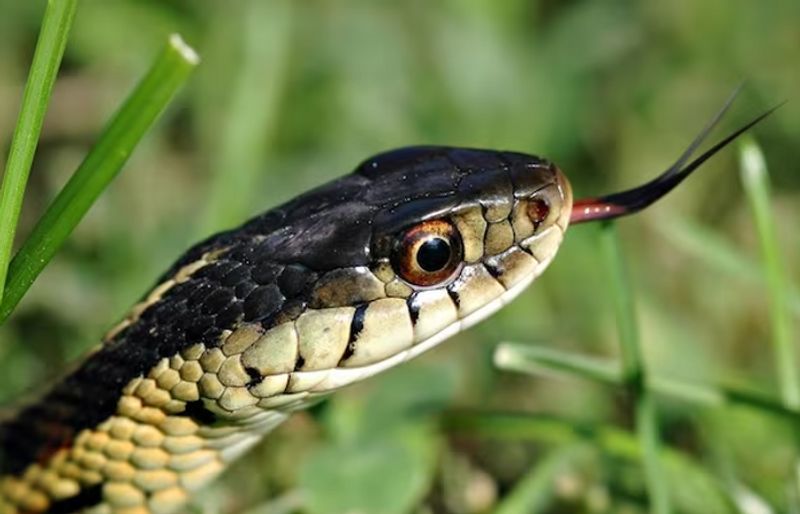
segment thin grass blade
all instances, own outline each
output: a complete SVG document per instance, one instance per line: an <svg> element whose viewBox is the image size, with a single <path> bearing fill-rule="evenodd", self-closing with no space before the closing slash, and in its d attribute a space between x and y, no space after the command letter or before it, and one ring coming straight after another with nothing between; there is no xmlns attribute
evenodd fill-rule
<svg viewBox="0 0 800 514"><path fill-rule="evenodd" d="M770 306L769 312L772 337L781 395L788 406L795 408L800 407L800 373L797 349L794 344L788 305L787 283L788 279L785 273L778 244L775 222L771 207L769 178L764 157L754 139L748 138L740 146L741 178L751 209L760 244L763 261L763 269L767 283Z"/></svg>
<svg viewBox="0 0 800 514"><path fill-rule="evenodd" d="M10 264L8 285L0 307L0 323L5 321L39 274L52 258L98 197L119 172L144 134L152 125L199 62L197 54L177 35L173 35L146 75L107 126L82 163L42 216Z"/></svg>
<svg viewBox="0 0 800 514"><path fill-rule="evenodd" d="M532 375L542 375L548 373L580 377L610 385L620 385L623 381L621 370L616 363L586 356L568 354L549 348L503 342L499 344L494 353L494 363L499 369Z"/></svg>
<svg viewBox="0 0 800 514"><path fill-rule="evenodd" d="M77 0L54 0L47 3L40 32L24 92L19 116L11 144L2 185L0 189L0 298L3 298L15 235L27 182L40 134L43 121L64 52L77 5Z"/></svg>
<svg viewBox="0 0 800 514"><path fill-rule="evenodd" d="M626 271L626 267L614 223L605 223L601 231L603 252L607 267L611 272L611 295L614 303L620 340L623 365L628 382L636 399L635 411L636 429L642 449L646 481L651 504L651 510L656 514L669 514L671 510L668 487L660 457L661 447L657 415L652 394L646 386L646 371L643 364L632 291Z"/></svg>
<svg viewBox="0 0 800 514"><path fill-rule="evenodd" d="M787 406L795 410L800 407L800 362L792 331L792 325L788 301L788 278L785 273L778 242L776 226L771 206L769 177L764 156L754 139L750 137L742 142L740 147L741 179L749 202L759 239L770 304L769 313L773 346L775 357L781 397ZM800 459L797 454L797 441L794 450L795 465L788 483L788 499L794 509L799 509L798 500L800 493ZM795 437L800 440L800 431Z"/></svg>
<svg viewBox="0 0 800 514"><path fill-rule="evenodd" d="M495 365L500 369L523 374L540 376L548 374L580 378L611 386L625 386L625 380L619 367L616 363L604 359L570 354L547 348L515 343L504 342L497 346L494 355ZM681 381L647 374L645 386L652 394L682 401L705 408L747 407L791 421L800 420L800 410L796 410L784 405L781 401L759 392L737 388Z"/></svg>

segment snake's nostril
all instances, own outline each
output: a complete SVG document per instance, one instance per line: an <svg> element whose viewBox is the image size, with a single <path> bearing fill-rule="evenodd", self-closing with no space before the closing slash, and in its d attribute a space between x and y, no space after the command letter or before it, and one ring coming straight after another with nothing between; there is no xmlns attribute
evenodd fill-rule
<svg viewBox="0 0 800 514"><path fill-rule="evenodd" d="M529 201L526 208L526 212L534 227L534 231L537 228L547 219L550 212L550 205L544 198L534 198Z"/></svg>

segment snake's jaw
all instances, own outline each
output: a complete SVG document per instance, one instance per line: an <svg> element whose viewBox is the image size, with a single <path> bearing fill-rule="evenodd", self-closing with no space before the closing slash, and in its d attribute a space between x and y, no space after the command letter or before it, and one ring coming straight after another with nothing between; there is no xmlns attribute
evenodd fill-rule
<svg viewBox="0 0 800 514"><path fill-rule="evenodd" d="M635 213L649 206L667 194L710 158L737 138L776 110L780 105L769 109L727 136L692 161L687 162L717 124L728 109L738 93L738 88L720 110L690 144L678 159L665 171L653 180L637 187L624 191L600 197L579 199L573 205L570 222L573 224L601 220L607 220Z"/></svg>

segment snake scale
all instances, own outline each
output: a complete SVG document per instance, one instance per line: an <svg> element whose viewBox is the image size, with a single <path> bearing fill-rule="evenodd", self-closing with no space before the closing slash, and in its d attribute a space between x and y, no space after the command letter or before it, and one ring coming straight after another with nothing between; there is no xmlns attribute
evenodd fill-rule
<svg viewBox="0 0 800 514"><path fill-rule="evenodd" d="M364 161L353 173L310 191L231 230L207 238L183 254L102 341L94 351L34 403L22 406L13 417L0 422L0 514L166 514L180 509L192 492L210 481L293 412L342 387L407 361L498 310L525 289L551 263L570 223L618 217L645 207L674 187L704 161L766 115L761 115L688 164L690 157L729 105L730 101L671 168L650 183L624 192L574 202L565 174L547 160L520 153L445 147L410 147L381 154Z"/></svg>

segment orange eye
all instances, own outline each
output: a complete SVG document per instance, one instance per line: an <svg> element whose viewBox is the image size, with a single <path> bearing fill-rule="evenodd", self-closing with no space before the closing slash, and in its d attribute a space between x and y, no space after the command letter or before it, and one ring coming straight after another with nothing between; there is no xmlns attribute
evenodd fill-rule
<svg viewBox="0 0 800 514"><path fill-rule="evenodd" d="M427 287L439 284L452 277L460 266L463 253L462 244L458 231L450 222L443 220L433 220L420 223L400 234L395 242L392 254L392 263L399 276L408 283L419 286Z"/></svg>

